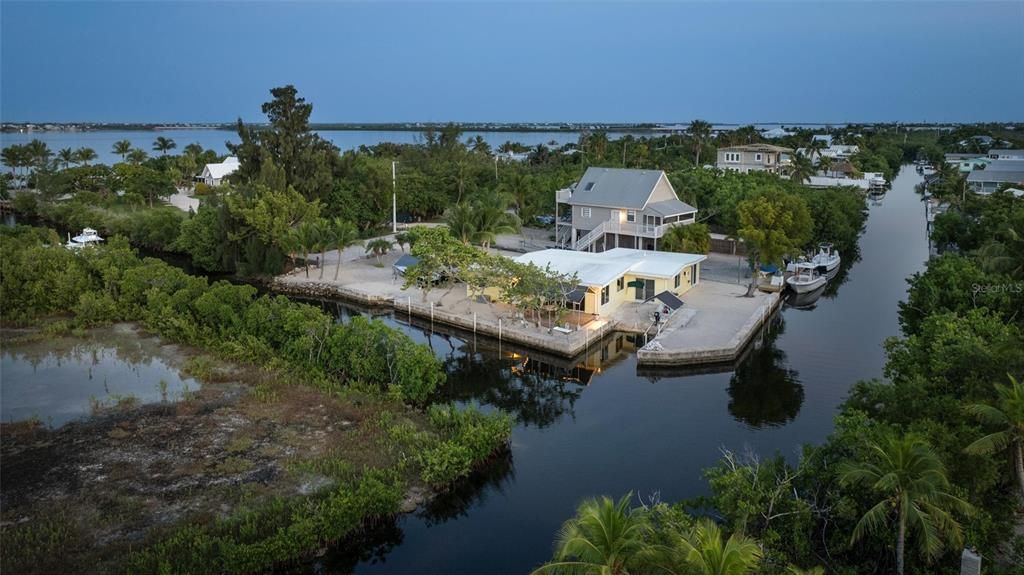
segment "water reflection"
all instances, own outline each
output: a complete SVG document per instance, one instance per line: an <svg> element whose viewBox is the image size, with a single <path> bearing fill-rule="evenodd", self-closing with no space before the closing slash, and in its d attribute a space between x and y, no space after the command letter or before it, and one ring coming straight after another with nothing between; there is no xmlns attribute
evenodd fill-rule
<svg viewBox="0 0 1024 575"><path fill-rule="evenodd" d="M162 401L175 401L199 389L200 385L196 380L181 376L171 360L174 352L164 348L156 339L138 336L134 331L124 331L116 327L92 330L88 339L66 337L5 346L0 358L3 384L0 388L0 416L4 422L14 422L33 418L50 427L58 427L91 413L100 408L116 404L129 405Z"/></svg>
<svg viewBox="0 0 1024 575"><path fill-rule="evenodd" d="M786 354L776 346L777 339L784 332L785 322L782 314L776 314L753 345L744 360L740 362L729 382L728 391L730 399L728 407L730 414L737 420L753 428L781 426L795 419L801 408L804 398L804 389L796 370L788 368Z"/></svg>
<svg viewBox="0 0 1024 575"><path fill-rule="evenodd" d="M485 502L488 497L504 495L506 486L515 480L512 453L509 451L498 456L487 465L476 471L468 478L460 482L453 488L428 501L415 515L424 521L427 527L467 516L470 509Z"/></svg>

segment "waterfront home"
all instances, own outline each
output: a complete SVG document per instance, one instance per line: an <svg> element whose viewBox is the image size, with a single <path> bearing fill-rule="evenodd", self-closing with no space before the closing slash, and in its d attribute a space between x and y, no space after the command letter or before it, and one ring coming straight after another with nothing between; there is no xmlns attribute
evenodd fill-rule
<svg viewBox="0 0 1024 575"><path fill-rule="evenodd" d="M627 302L645 302L666 291L680 297L699 283L700 263L706 259L706 255L632 249L619 247L600 252L575 252L557 249L549 249L532 252L513 258L518 263L531 264L563 274L576 274L580 286L568 296L569 305L581 312L605 317ZM483 293L492 297L497 295L497 288L486 288Z"/></svg>
<svg viewBox="0 0 1024 575"><path fill-rule="evenodd" d="M822 157L828 157L837 160L846 160L859 152L859 146L855 145L849 145L835 144L819 150L815 150L814 155L814 160L816 164ZM806 148L797 148L797 153L806 156L810 156L810 151Z"/></svg>
<svg viewBox="0 0 1024 575"><path fill-rule="evenodd" d="M1017 160L1019 161L1024 160L1024 150L1018 149L994 149L988 151L988 158L995 160Z"/></svg>
<svg viewBox="0 0 1024 575"><path fill-rule="evenodd" d="M946 164L957 167L960 172L967 173L977 169L983 169L994 159L977 154L944 154L944 160Z"/></svg>
<svg viewBox="0 0 1024 575"><path fill-rule="evenodd" d="M199 178L204 183L210 186L217 186L221 184L224 178L238 170L240 166L238 159L232 156L226 158L223 162L206 164Z"/></svg>
<svg viewBox="0 0 1024 575"><path fill-rule="evenodd" d="M691 224L695 221L697 209L680 200L664 172L660 170L646 170L590 167L573 187L556 191L556 238L558 245L564 249L598 252L619 247L650 250L657 250L658 241L671 226Z"/></svg>
<svg viewBox="0 0 1024 575"><path fill-rule="evenodd" d="M719 169L737 171L743 173L754 171L765 171L773 173L781 173L790 165L793 149L767 144L750 144L745 145L725 147L718 150L717 161L716 165Z"/></svg>
<svg viewBox="0 0 1024 575"><path fill-rule="evenodd" d="M993 193L1005 184L1019 185L1024 183L1024 161L1001 159L992 161L983 169L971 171L967 177L967 184L975 193L988 194Z"/></svg>
<svg viewBox="0 0 1024 575"><path fill-rule="evenodd" d="M794 135L795 132L788 131L781 127L780 127L767 130L762 133L762 137L769 139L776 139Z"/></svg>

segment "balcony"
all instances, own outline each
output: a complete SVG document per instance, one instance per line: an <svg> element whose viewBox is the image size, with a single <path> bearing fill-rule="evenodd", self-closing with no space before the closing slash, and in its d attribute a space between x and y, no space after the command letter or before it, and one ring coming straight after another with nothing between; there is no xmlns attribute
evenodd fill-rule
<svg viewBox="0 0 1024 575"><path fill-rule="evenodd" d="M564 189L558 190L555 193L556 198L556 203L568 203L572 195L572 191L569 187Z"/></svg>

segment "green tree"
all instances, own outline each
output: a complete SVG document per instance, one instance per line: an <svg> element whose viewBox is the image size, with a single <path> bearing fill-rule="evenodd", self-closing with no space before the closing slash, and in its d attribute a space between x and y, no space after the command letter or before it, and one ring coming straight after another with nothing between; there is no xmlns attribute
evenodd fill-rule
<svg viewBox="0 0 1024 575"><path fill-rule="evenodd" d="M330 222L329 233L330 242L334 249L338 250L339 254L338 260L335 269L334 280L337 281L339 272L341 267L341 252L345 249L351 246L360 244L357 228L352 224L339 218L336 218Z"/></svg>
<svg viewBox="0 0 1024 575"><path fill-rule="evenodd" d="M607 497L585 500L578 506L576 516L565 522L558 534L554 559L533 571L534 575L550 573L571 573L601 575L625 575L649 562L649 552L646 540L652 529L644 510L630 508L631 493L616 502Z"/></svg>
<svg viewBox="0 0 1024 575"><path fill-rule="evenodd" d="M794 153L791 160L791 163L788 169L790 179L794 182L803 183L810 181L810 177L816 172L811 158L800 153Z"/></svg>
<svg viewBox="0 0 1024 575"><path fill-rule="evenodd" d="M675 573L685 573L685 567L688 566L703 575L743 575L754 572L762 557L762 550L755 541L737 533L732 534L724 540L721 528L710 518L701 518L686 535L679 537L669 554L672 558L670 572Z"/></svg>
<svg viewBox="0 0 1024 575"><path fill-rule="evenodd" d="M818 163L818 169L827 176L830 175L830 171L833 166L833 160L831 156L820 157Z"/></svg>
<svg viewBox="0 0 1024 575"><path fill-rule="evenodd" d="M938 557L944 549L945 543L956 546L962 542L961 526L952 514L968 515L973 512L970 505L949 492L950 487L945 466L930 446L912 435L897 436L891 435L879 442L869 444L869 456L863 461L846 461L839 467L839 482L845 486L864 485L879 499L863 516L856 525L850 539L851 546L868 534L884 533L895 518L896 524L896 575L903 575L905 562L905 543L908 535L916 536L919 549L929 560Z"/></svg>
<svg viewBox="0 0 1024 575"><path fill-rule="evenodd" d="M82 147L75 151L76 162L88 165L90 161L94 161L97 157L96 152L91 148L86 147Z"/></svg>
<svg viewBox="0 0 1024 575"><path fill-rule="evenodd" d="M308 279L309 276L309 254L319 246L321 240L320 235L320 230L315 222L306 220L300 223L294 230L294 241L302 253L305 264L305 274Z"/></svg>
<svg viewBox="0 0 1024 575"><path fill-rule="evenodd" d="M170 139L163 136L158 136L154 142L152 148L155 151L161 152L161 155L165 155L170 150L175 148L176 144L173 139Z"/></svg>
<svg viewBox="0 0 1024 575"><path fill-rule="evenodd" d="M694 144L695 165L699 167L701 152L705 142L711 136L712 128L711 124L706 121L697 119L691 122L687 129L687 132Z"/></svg>
<svg viewBox="0 0 1024 575"><path fill-rule="evenodd" d="M131 151L132 147L130 140L121 140L114 143L112 148L112 152L121 156L123 162L126 160L127 154Z"/></svg>
<svg viewBox="0 0 1024 575"><path fill-rule="evenodd" d="M366 253L371 254L371 253L377 258L378 265L382 265L382 258L393 248L393 242L385 238L376 238L366 243Z"/></svg>
<svg viewBox="0 0 1024 575"><path fill-rule="evenodd" d="M666 251L699 254L707 254L710 248L710 233L706 224L699 223L684 225L676 225L668 228L661 239L660 248Z"/></svg>
<svg viewBox="0 0 1024 575"><path fill-rule="evenodd" d="M979 403L968 405L966 410L983 423L987 425L1000 427L1001 429L978 439L966 447L965 451L970 454L986 455L998 452L1007 451L1012 455L1013 465L1021 496L1024 497L1024 387L1011 374L1007 374L1011 385L996 385L997 400L994 405Z"/></svg>
<svg viewBox="0 0 1024 575"><path fill-rule="evenodd" d="M753 198L740 202L737 207L740 227L737 233L746 243L749 256L753 265L751 283L748 289L748 296L752 296L757 287L758 271L762 262L781 264L785 255L797 252L808 241L813 224L805 202L797 196L772 188L767 188L758 192Z"/></svg>
<svg viewBox="0 0 1024 575"><path fill-rule="evenodd" d="M139 149L134 149L127 153L127 159L130 163L135 165L139 165L146 161L148 155L145 150Z"/></svg>
<svg viewBox="0 0 1024 575"><path fill-rule="evenodd" d="M72 163L77 163L76 158L74 151L70 148L64 148L59 150L57 156L58 162L62 165L64 169L68 169Z"/></svg>

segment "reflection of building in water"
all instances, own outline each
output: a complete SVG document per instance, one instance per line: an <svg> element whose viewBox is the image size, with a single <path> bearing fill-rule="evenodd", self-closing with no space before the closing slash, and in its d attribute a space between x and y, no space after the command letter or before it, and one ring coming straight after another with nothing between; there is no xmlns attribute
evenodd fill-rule
<svg viewBox="0 0 1024 575"><path fill-rule="evenodd" d="M583 355L571 360L567 360L511 351L503 354L506 359L512 360L512 372L519 375L528 374L536 375L546 378L579 383L588 386L593 377L631 355L645 343L644 335L616 333L604 339Z"/></svg>

